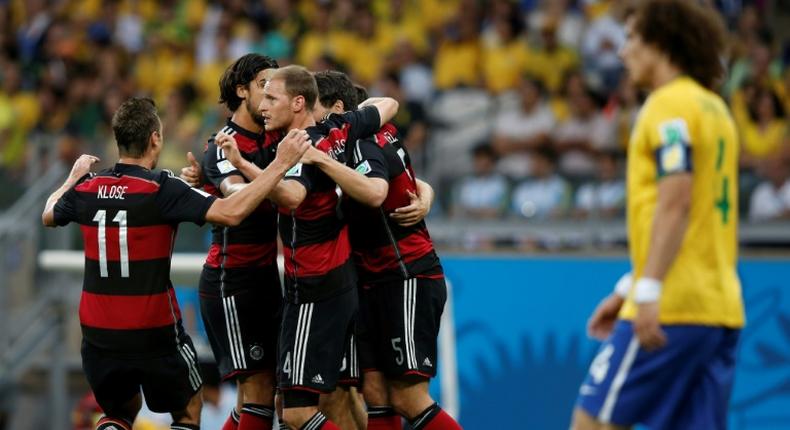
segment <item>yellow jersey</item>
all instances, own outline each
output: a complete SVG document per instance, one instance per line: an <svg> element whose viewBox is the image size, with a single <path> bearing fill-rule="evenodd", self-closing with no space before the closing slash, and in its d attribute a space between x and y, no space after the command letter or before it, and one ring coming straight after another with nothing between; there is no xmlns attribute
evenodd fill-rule
<svg viewBox="0 0 790 430"><path fill-rule="evenodd" d="M629 244L634 280L641 276L647 261L658 194L658 182L663 176L681 172L690 172L693 176L688 224L679 252L664 278L658 318L662 324L687 324L721 326L736 328L743 326L745 320L739 279L736 271L738 210L738 162L739 144L736 126L723 100L688 77L679 77L654 91L645 102L637 120L629 142L627 168L627 217ZM631 293L619 315L625 319L634 319L637 310Z"/></svg>

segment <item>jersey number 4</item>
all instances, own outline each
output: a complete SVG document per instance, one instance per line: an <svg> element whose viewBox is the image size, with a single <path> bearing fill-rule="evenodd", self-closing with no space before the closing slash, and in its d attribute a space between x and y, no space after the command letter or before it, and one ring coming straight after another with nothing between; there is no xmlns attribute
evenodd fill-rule
<svg viewBox="0 0 790 430"><path fill-rule="evenodd" d="M129 266L127 216L127 210L120 210L113 219L112 221L119 224L119 239L120 255L121 277L125 278L129 278ZM107 215L106 210L98 210L93 219L94 222L98 222L98 244L100 271L100 276L104 278L108 277L107 251L106 238L106 221Z"/></svg>

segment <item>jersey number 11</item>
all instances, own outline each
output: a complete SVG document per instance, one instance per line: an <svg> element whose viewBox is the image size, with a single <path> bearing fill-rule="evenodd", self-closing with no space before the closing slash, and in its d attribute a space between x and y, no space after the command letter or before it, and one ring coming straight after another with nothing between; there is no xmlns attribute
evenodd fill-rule
<svg viewBox="0 0 790 430"><path fill-rule="evenodd" d="M120 210L112 220L119 224L119 239L120 255L121 277L125 278L129 278L129 265L127 233L127 210ZM98 244L100 271L100 276L104 278L108 277L106 234L106 210L98 210L93 219L94 222L98 222Z"/></svg>

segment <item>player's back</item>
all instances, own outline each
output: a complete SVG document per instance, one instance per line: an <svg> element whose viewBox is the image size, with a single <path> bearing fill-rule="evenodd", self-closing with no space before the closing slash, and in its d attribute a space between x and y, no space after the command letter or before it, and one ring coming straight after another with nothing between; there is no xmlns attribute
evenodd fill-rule
<svg viewBox="0 0 790 430"><path fill-rule="evenodd" d="M739 327L744 320L739 280L736 274L738 206L737 185L738 181L737 160L739 144L734 122L723 100L688 77L679 77L653 92L642 109L632 134L629 146L627 179L629 244L635 278L641 276L647 259L658 195L658 181L664 176L679 172L691 171L693 175L688 225L680 251L664 280L660 314L661 323L682 323ZM635 316L635 306L630 300L623 309L625 319Z"/></svg>
<svg viewBox="0 0 790 430"><path fill-rule="evenodd" d="M387 123L374 136L352 143L347 150L349 154L347 164L361 174L385 175L389 185L387 195L380 208L373 208L358 202L350 198L346 198L343 205L344 216L348 219L350 241L359 272L360 282L366 284L389 281L400 279L405 280L417 275L432 275L441 273L442 269L424 220L407 227L402 226L389 216L396 209L411 204L409 193L417 194L416 179L408 152L401 142L398 132L394 125ZM376 173L367 159L366 147L369 143L379 148L385 171Z"/></svg>
<svg viewBox="0 0 790 430"><path fill-rule="evenodd" d="M171 350L176 343L180 313L169 277L172 251L178 222L203 217L209 205L191 206L183 196L190 188L168 172L155 172L138 166L119 163L112 168L85 178L66 194L56 209L56 223L63 224L72 221L79 224L82 232L85 254L85 274L79 314L85 340L96 347L121 354L140 355L153 355ZM187 211L203 213L196 216L183 215Z"/></svg>

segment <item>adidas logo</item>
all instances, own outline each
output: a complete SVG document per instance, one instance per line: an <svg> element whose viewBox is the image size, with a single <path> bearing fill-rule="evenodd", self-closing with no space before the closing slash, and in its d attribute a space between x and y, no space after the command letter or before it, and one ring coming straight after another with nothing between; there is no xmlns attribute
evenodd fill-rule
<svg viewBox="0 0 790 430"><path fill-rule="evenodd" d="M312 382L316 384L324 384L324 381L320 374L316 374L312 379Z"/></svg>
<svg viewBox="0 0 790 430"><path fill-rule="evenodd" d="M432 367L433 365L429 358L427 356L423 362L423 366Z"/></svg>

